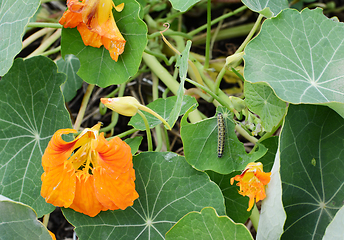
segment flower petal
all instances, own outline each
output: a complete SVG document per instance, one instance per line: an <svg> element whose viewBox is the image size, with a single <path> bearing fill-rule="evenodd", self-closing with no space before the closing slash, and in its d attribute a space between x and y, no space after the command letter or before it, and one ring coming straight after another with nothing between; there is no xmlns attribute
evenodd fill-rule
<svg viewBox="0 0 344 240"><path fill-rule="evenodd" d="M54 233L52 233L49 229L48 231L53 240L56 240L56 237Z"/></svg>
<svg viewBox="0 0 344 240"><path fill-rule="evenodd" d="M62 129L55 132L55 133L49 143L42 157L42 165L45 171L47 171L51 168L64 164L65 161L69 158L73 151L74 145L75 145L77 140L76 139L70 142L67 142L62 139L62 134L76 133L77 131L73 129Z"/></svg>
<svg viewBox="0 0 344 240"><path fill-rule="evenodd" d="M257 171L255 175L256 175L256 176L260 181L263 185L267 185L270 181L271 172L267 173L259 171Z"/></svg>
<svg viewBox="0 0 344 240"><path fill-rule="evenodd" d="M99 141L97 149L99 157L98 166L94 171L96 194L97 198L101 203L104 206L109 209L114 210L119 208L124 209L129 206L133 205L133 201L139 197L135 189L135 172L133 168L131 151L129 146L124 142L120 138L116 137L107 142L102 133L99 137Z"/></svg>
<svg viewBox="0 0 344 240"><path fill-rule="evenodd" d="M74 170L72 164L68 163L57 166L53 168L49 171L42 174L41 179L42 180L41 195L45 199L47 203L51 203L55 206L64 207L69 207L72 203L74 199L75 188L76 184L76 178Z"/></svg>
<svg viewBox="0 0 344 240"><path fill-rule="evenodd" d="M96 33L91 31L84 23L77 25L77 28L81 36L83 41L86 46L90 46L98 48L102 45L101 38L101 36L100 35Z"/></svg>
<svg viewBox="0 0 344 240"><path fill-rule="evenodd" d="M94 176L89 176L86 180L82 175L81 177L76 179L76 184L75 197L73 203L68 207L74 209L75 211L80 212L92 217L96 216L101 210L107 210L100 203L97 199L95 195L94 180Z"/></svg>
<svg viewBox="0 0 344 240"><path fill-rule="evenodd" d="M104 37L101 38L102 43L107 50L109 51L110 55L111 58L117 62L119 55L121 55L124 51L125 43L127 42L123 39L124 40L116 40Z"/></svg>
<svg viewBox="0 0 344 240"><path fill-rule="evenodd" d="M82 15L81 11L83 7L83 4L77 0L69 0L67 4L68 8L68 9L63 15L59 21L59 22L62 26L63 24L65 28L69 28L67 27L73 28L79 25L79 24L83 22Z"/></svg>
<svg viewBox="0 0 344 240"><path fill-rule="evenodd" d="M99 201L102 205L108 209L113 210L120 209L124 210L129 206L133 206L133 201L139 197L135 189L134 183L135 175L134 168L122 174L117 178L115 178L106 171L102 171L102 168L97 168L94 173L95 181L96 192L96 196Z"/></svg>

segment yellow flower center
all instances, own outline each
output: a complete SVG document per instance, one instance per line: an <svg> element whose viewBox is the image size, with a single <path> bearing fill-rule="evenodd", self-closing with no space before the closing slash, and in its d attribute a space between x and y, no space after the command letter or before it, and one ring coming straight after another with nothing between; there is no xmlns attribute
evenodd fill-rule
<svg viewBox="0 0 344 240"><path fill-rule="evenodd" d="M86 180L90 175L93 175L93 170L97 165L97 152L94 150L97 148L98 142L99 128L100 130L101 123L98 124L91 128L86 128L77 138L77 140L73 150L74 154L69 158L67 162L72 163L74 169L77 177L83 176Z"/></svg>

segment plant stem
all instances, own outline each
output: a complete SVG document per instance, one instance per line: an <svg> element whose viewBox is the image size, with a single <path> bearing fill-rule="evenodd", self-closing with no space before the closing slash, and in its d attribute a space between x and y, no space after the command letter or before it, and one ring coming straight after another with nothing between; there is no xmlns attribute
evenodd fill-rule
<svg viewBox="0 0 344 240"><path fill-rule="evenodd" d="M35 22L31 22L27 24L27 27L38 28L62 28L63 26L61 24L57 23L51 23Z"/></svg>
<svg viewBox="0 0 344 240"><path fill-rule="evenodd" d="M59 52L61 50L61 46L59 46L55 48L44 52L40 55L45 56L46 56Z"/></svg>
<svg viewBox="0 0 344 240"><path fill-rule="evenodd" d="M153 151L152 139L151 134L151 133L148 121L144 114L139 110L138 111L138 112L143 119L146 129L147 138L148 146L148 151Z"/></svg>
<svg viewBox="0 0 344 240"><path fill-rule="evenodd" d="M160 124L155 127L156 137L156 147L155 151L159 153L162 147L162 131L161 126ZM155 74L152 74L152 79L153 83L152 88L152 93L153 101L157 100L159 97L158 84L159 86L159 80Z"/></svg>
<svg viewBox="0 0 344 240"><path fill-rule="evenodd" d="M215 94L208 88L197 83L187 78L186 77L186 81L194 85L195 86L200 88L206 92L219 102L220 104L226 107L231 111L233 111L233 109L222 99Z"/></svg>
<svg viewBox="0 0 344 240"><path fill-rule="evenodd" d="M212 21L211 20L211 25L213 25L217 23L222 20L237 14L238 13L248 8L245 5L241 7L232 12L230 12L221 16L217 18ZM188 33L189 36L193 36L202 31L206 29L207 28L207 24L204 25Z"/></svg>
<svg viewBox="0 0 344 240"><path fill-rule="evenodd" d="M40 30L31 35L22 42L23 47L21 48L23 49L25 48L33 42L39 38L55 30L53 29L55 28L44 28Z"/></svg>
<svg viewBox="0 0 344 240"><path fill-rule="evenodd" d="M46 49L50 47L50 45L54 43L56 40L60 38L61 34L61 29L57 29L59 30L56 30L54 34L53 34L45 41L33 52L28 56L27 55L26 59L28 58L42 54Z"/></svg>
<svg viewBox="0 0 344 240"><path fill-rule="evenodd" d="M240 125L236 124L235 129L239 134L252 143L256 144L258 141L258 139L252 136L241 127Z"/></svg>
<svg viewBox="0 0 344 240"><path fill-rule="evenodd" d="M172 62L170 63L169 61L166 57L166 56L160 53L155 52L150 50L147 48L145 48L144 51L146 53L162 59L168 67L169 66L173 63Z"/></svg>
<svg viewBox="0 0 344 240"><path fill-rule="evenodd" d="M241 53L236 53L226 58L226 62L223 66L221 70L217 76L215 83L215 90L214 90L217 95L218 92L220 87L221 81L226 72L227 67L231 64L233 63L234 64L241 61L244 54L243 52Z"/></svg>
<svg viewBox="0 0 344 240"><path fill-rule="evenodd" d="M173 93L176 96L179 88L179 84L170 74L160 63L155 57L150 55L146 53L143 53L142 58L143 56L143 60L151 70ZM188 115L191 122L195 122L199 121L200 117L198 113L194 111Z"/></svg>
<svg viewBox="0 0 344 240"><path fill-rule="evenodd" d="M112 130L116 125L118 121L119 114L117 112L113 111L112 113L111 122L108 126L105 127L100 129L100 132L107 132Z"/></svg>
<svg viewBox="0 0 344 240"><path fill-rule="evenodd" d="M179 84L170 74L160 63L155 57L146 53L143 53L142 58L143 56L143 60L151 70L154 74L156 74L159 79L176 95L179 87Z"/></svg>
<svg viewBox="0 0 344 240"><path fill-rule="evenodd" d="M205 56L204 69L208 69L209 65L210 48L211 34L211 0L208 0L207 3L207 28L206 43Z"/></svg>
<svg viewBox="0 0 344 240"><path fill-rule="evenodd" d="M256 204L254 204L253 209L251 213L251 214L250 218L254 228L255 228L256 232L258 230L259 216L259 212L257 208Z"/></svg>
<svg viewBox="0 0 344 240"><path fill-rule="evenodd" d="M132 134L138 131L141 131L135 128L133 128L117 135L116 136L120 138L122 138Z"/></svg>
<svg viewBox="0 0 344 240"><path fill-rule="evenodd" d="M244 41L241 45L237 50L235 53L238 53L244 50L244 49L253 36L257 30L260 24L263 17L263 16L264 15L260 14L257 19L254 25Z"/></svg>
<svg viewBox="0 0 344 240"><path fill-rule="evenodd" d="M192 38L191 36L187 34L182 32L177 32L169 29L164 32L165 37L166 36L180 36L187 39L187 40L191 40ZM147 36L148 39L152 39L158 37L160 34L160 32L157 32L153 33Z"/></svg>
<svg viewBox="0 0 344 240"><path fill-rule="evenodd" d="M112 116L111 123L107 126L103 128L100 129L100 132L106 132L112 130L116 125L118 121L118 118L119 116L117 112L113 111ZM118 97L123 97L126 86L126 83L124 83L120 85L118 92ZM114 94L117 89L111 93L109 94Z"/></svg>
<svg viewBox="0 0 344 240"><path fill-rule="evenodd" d="M89 84L83 98L80 109L79 110L76 120L74 124L74 128L75 130L79 130L80 127L86 110L87 106L88 103L93 90L95 86L94 84Z"/></svg>
<svg viewBox="0 0 344 240"><path fill-rule="evenodd" d="M238 37L245 36L248 34L254 25L253 23L247 23L249 24L244 24L242 25L220 30L217 35L216 38L217 41L222 40ZM205 43L206 33L195 36L192 40L193 42L193 46L199 45Z"/></svg>

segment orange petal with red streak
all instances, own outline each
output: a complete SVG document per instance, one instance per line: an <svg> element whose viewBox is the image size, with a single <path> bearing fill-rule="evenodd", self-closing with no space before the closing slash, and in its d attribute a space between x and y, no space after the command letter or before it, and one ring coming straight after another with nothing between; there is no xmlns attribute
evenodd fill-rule
<svg viewBox="0 0 344 240"><path fill-rule="evenodd" d="M77 131L73 129L63 129L56 131L49 143L42 157L42 165L45 171L47 171L50 169L63 164L69 158L73 151L73 148L76 142L76 140L70 141L72 142L67 142L62 139L62 134L76 133Z"/></svg>
<svg viewBox="0 0 344 240"><path fill-rule="evenodd" d="M79 25L79 24L83 22L82 16L82 12L81 12L84 6L85 5L77 0L69 0L67 4L68 8L68 9L63 15L59 21L59 22L62 26L63 24L65 28L69 28L67 27L73 28Z"/></svg>

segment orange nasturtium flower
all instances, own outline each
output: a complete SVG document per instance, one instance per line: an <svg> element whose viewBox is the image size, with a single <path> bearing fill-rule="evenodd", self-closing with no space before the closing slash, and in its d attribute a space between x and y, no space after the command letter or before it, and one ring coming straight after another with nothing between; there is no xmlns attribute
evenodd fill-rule
<svg viewBox="0 0 344 240"><path fill-rule="evenodd" d="M265 186L270 182L270 178L271 172L267 173L263 172L263 167L262 163L259 162L255 163L249 163L241 174L234 177L229 180L232 186L235 180L239 182L236 185L240 187L239 194L249 197L249 206L247 212L251 210L253 206L255 201L257 202L264 199L266 197L265 190Z"/></svg>
<svg viewBox="0 0 344 240"><path fill-rule="evenodd" d="M83 213L92 217L96 215L101 211L123 209L133 205L133 201L138 198L138 194L135 189L135 172L133 168L131 148L117 136L109 141L105 139L102 132L99 136L100 122L93 127L84 129L80 135L70 142L67 142L62 139L62 134L76 133L77 131L73 129L62 129L57 131L53 136L48 145L42 158L42 163L44 171L41 177L42 183L41 194L47 202L60 207L72 208L76 211Z"/></svg>
<svg viewBox="0 0 344 240"><path fill-rule="evenodd" d="M112 11L112 7L121 12L124 6L124 2L116 7L112 1L113 0L68 0L67 2L68 10L63 15L59 22L62 25L66 28L70 27L71 28L77 27L80 34L85 45L98 48L103 45L110 53L111 58L116 61L118 60L118 56L123 53L126 41L121 34L115 22Z"/></svg>

